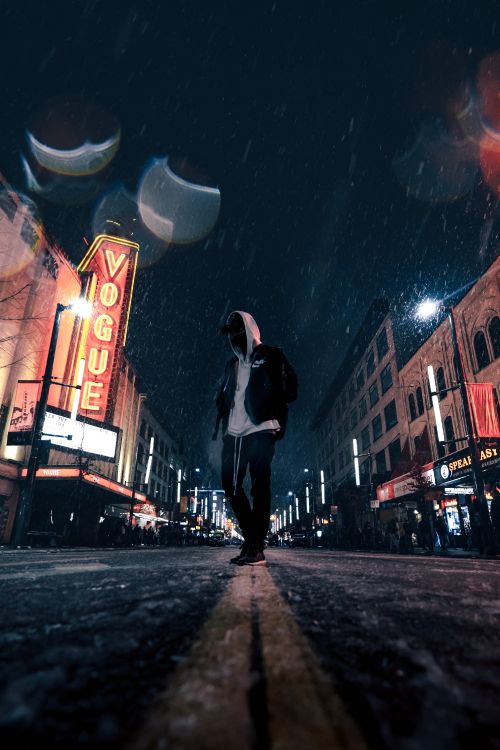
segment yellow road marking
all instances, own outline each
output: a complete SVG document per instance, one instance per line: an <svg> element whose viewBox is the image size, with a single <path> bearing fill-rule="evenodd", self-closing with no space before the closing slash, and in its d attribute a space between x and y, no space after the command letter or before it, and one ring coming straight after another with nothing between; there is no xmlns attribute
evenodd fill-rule
<svg viewBox="0 0 500 750"><path fill-rule="evenodd" d="M129 750L277 750L363 750L366 746L330 680L320 668L317 659L293 618L293 614L274 583L266 567L239 567L197 640L174 674L168 688L130 746Z"/></svg>

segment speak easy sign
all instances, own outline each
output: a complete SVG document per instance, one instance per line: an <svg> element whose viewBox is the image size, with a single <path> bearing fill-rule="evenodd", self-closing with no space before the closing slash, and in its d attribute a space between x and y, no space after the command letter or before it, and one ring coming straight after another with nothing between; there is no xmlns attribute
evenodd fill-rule
<svg viewBox="0 0 500 750"><path fill-rule="evenodd" d="M467 448L449 455L446 459L434 464L434 470L435 484L439 485L451 480L456 479L472 474L472 461L470 452ZM478 450L480 464L483 470L493 466L500 462L500 440L492 438L490 439L483 439L479 441Z"/></svg>
<svg viewBox="0 0 500 750"><path fill-rule="evenodd" d="M125 341L137 260L138 244L130 241L106 235L98 235L78 268L79 272L88 272L92 273L88 296L92 300L93 309L85 345L85 367L80 405L80 413L101 421L111 418L117 386L118 364L120 353Z"/></svg>

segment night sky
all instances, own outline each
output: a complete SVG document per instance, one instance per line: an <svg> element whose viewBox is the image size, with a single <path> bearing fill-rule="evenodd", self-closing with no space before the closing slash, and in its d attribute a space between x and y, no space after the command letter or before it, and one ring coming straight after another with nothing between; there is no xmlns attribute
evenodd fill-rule
<svg viewBox="0 0 500 750"><path fill-rule="evenodd" d="M151 159L172 156L221 189L221 212L216 226L206 238L193 244L164 247L156 262L139 270L127 349L156 408L183 437L190 465L208 468L218 451L210 441L214 418L213 401L229 350L216 330L231 309L244 309L255 315L265 343L281 346L299 373L300 397L291 410L288 436L277 450L275 490L287 487L313 460L314 436L308 425L372 299L386 294L403 321L414 303L426 295L450 293L478 275L498 253L497 193L478 167L477 155L468 156L444 184L436 159L435 135L445 133L445 146L457 133L457 115L468 85L473 91L482 61L500 50L500 15L497 2L344 3L326 2L235 3L231 2L6 2L2 3L2 151L0 169L15 188L32 197L45 225L75 262L79 260L92 233L93 217L101 198L121 184L132 194ZM28 191L20 154L26 152L26 129L53 98L98 102L121 124L120 150L89 195L68 206ZM435 145L428 162L410 147L432 133ZM437 148L447 177L457 152Z"/></svg>

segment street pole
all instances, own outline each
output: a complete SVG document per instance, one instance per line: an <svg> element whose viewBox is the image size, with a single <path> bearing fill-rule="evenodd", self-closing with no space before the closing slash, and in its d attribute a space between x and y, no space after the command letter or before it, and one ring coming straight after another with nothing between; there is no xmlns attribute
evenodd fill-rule
<svg viewBox="0 0 500 750"><path fill-rule="evenodd" d="M369 448L368 452L369 468L369 495L370 507L374 501L375 502L376 498L376 494L373 479L372 454L371 450ZM377 548L377 534L378 530L377 515L377 509L373 506L371 509L373 513L373 519L374 547Z"/></svg>
<svg viewBox="0 0 500 750"><path fill-rule="evenodd" d="M462 356L457 334L453 308L450 304L446 309L450 326L453 349L459 388L461 394L466 430L466 437L471 457L471 465L474 487L480 520L485 543L485 552L494 551L495 544L491 520L486 499L479 452L477 442L475 437L464 371Z"/></svg>
<svg viewBox="0 0 500 750"><path fill-rule="evenodd" d="M22 490L20 499L16 509L15 524L13 539L13 546L25 546L27 539L31 518L34 490L40 445L45 417L50 387L52 383L52 373L60 324L61 313L70 307L57 302L56 310L49 347L45 370L42 380L42 385L39 402L37 406L33 432L33 436L30 457L28 462L26 479Z"/></svg>

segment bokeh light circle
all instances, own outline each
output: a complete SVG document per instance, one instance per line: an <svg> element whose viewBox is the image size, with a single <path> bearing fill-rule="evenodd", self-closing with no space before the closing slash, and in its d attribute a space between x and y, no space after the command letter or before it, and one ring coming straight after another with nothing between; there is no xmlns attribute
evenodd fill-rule
<svg viewBox="0 0 500 750"><path fill-rule="evenodd" d="M31 155L41 167L57 174L75 177L95 174L103 170L111 161L117 152L120 144L120 128L117 121L106 108L96 103L77 100L53 99L44 103L31 117L26 132L27 141Z"/></svg>
<svg viewBox="0 0 500 750"><path fill-rule="evenodd" d="M156 159L146 170L140 182L138 194L139 213L146 227L158 238L164 242L179 244L188 244L198 241L207 235L216 224L220 210L221 196L218 188L192 182L176 174L170 166L168 158Z"/></svg>

